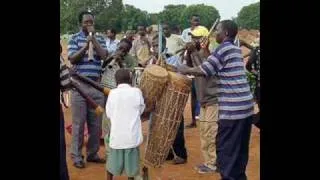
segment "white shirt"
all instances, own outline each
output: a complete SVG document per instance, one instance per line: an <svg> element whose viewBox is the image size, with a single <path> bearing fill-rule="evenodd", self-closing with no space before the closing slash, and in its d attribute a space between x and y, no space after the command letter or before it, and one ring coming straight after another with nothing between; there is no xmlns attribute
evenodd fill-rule
<svg viewBox="0 0 320 180"><path fill-rule="evenodd" d="M111 126L109 142L109 146L114 149L125 149L138 147L143 141L141 121L140 117L144 110L145 106L144 101L141 90L137 88L131 86L127 84L119 84L117 88L111 90L108 96L106 107L106 114L111 122Z"/></svg>
<svg viewBox="0 0 320 180"><path fill-rule="evenodd" d="M192 37L187 33L191 33L191 28L186 28L188 29L183 30L181 37L182 39L185 43L190 42L192 41Z"/></svg>
<svg viewBox="0 0 320 180"><path fill-rule="evenodd" d="M120 41L116 39L115 40L111 40L108 38L106 38L106 44L107 50L110 55L113 55L117 49L118 45Z"/></svg>
<svg viewBox="0 0 320 180"><path fill-rule="evenodd" d="M175 55L177 50L179 50L184 47L185 43L182 39L181 36L175 34L171 34L170 37L166 38L166 47L168 51L166 52L172 55Z"/></svg>

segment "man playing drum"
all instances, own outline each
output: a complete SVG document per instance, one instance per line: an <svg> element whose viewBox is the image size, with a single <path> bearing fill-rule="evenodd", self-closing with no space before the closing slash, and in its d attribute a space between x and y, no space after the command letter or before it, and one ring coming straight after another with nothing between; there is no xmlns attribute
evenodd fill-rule
<svg viewBox="0 0 320 180"><path fill-rule="evenodd" d="M79 74L89 78L94 81L99 82L101 74L101 60L107 56L106 42L102 36L94 35L89 34L94 33L94 15L90 12L83 12L78 16L82 30L72 36L68 44L68 58L72 64L72 68ZM101 124L101 117L95 114L95 110L91 108L85 99L77 91L71 90L71 97L72 119L72 134L71 153L74 166L78 168L84 168L85 166L82 154L82 148L84 140L84 131L85 123L87 122L89 137L87 145L87 162L101 163L105 163L105 160L99 157L98 153L100 146ZM104 94L88 84L81 84L81 88L86 89L89 96L102 107L104 100ZM89 60L89 52L93 52L93 60ZM94 47L89 48L91 42Z"/></svg>
<svg viewBox="0 0 320 180"><path fill-rule="evenodd" d="M200 114L199 126L201 147L201 151L204 158L204 163L196 166L195 168L198 172L202 174L209 173L213 173L217 171L216 162L216 137L218 126L217 122L218 120L218 101L217 94L218 96L217 87L217 77L211 76L213 77L195 77L194 80L196 91L196 95L201 105ZM187 49L187 53L184 59L186 61L192 61L188 63L186 63L196 67L206 60L207 55L210 54L208 47L202 49L200 45L200 40L202 37L206 37L210 34L207 29L196 28L191 32L192 36L192 40L195 45L193 49Z"/></svg>
<svg viewBox="0 0 320 180"><path fill-rule="evenodd" d="M219 23L217 27L216 41L220 44L207 59L208 60L196 67L190 68L184 65L179 66L178 69L182 74L190 74L198 76L204 76L208 77L215 76L218 78L218 100L219 110L218 131L216 139L217 151L217 165L222 178L223 179L247 179L245 172L248 161L250 136L251 132L252 116L254 112L253 99L245 71L242 53L240 48L234 45L234 40L238 32L238 28L236 23L230 20L224 20Z"/></svg>

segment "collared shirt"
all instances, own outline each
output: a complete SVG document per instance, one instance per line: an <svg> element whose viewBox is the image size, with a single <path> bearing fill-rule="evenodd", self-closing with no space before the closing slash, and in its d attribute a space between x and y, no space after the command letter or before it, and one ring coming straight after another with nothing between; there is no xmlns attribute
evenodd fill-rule
<svg viewBox="0 0 320 180"><path fill-rule="evenodd" d="M127 84L119 84L116 88L111 90L108 97L106 105L106 116L110 119L111 125L109 144L111 148L116 149L121 149L134 148L139 146L143 141L141 121L140 117L144 110L145 106L144 101L141 90L137 88L131 86Z"/></svg>
<svg viewBox="0 0 320 180"><path fill-rule="evenodd" d="M119 43L120 41L116 39L114 40L112 40L108 38L106 38L106 45L108 52L109 55L113 55L116 51Z"/></svg>
<svg viewBox="0 0 320 180"><path fill-rule="evenodd" d="M208 58L208 60L199 66L206 76L217 76L218 80L218 89L219 119L230 120L234 120L243 119L253 115L253 97L251 93L250 88L245 71L244 66L243 58L241 53L241 49L233 44L232 40L227 40L217 47L214 51Z"/></svg>
<svg viewBox="0 0 320 180"><path fill-rule="evenodd" d="M88 51L79 62L73 65L73 69L78 73L81 75L88 77L93 80L95 80L95 81L99 79L102 71L101 66L101 57L98 56L94 50L94 61L92 62L91 63L88 59ZM87 44L87 37L84 33L84 32L80 31L72 36L68 44L68 57L72 56L74 54ZM103 49L107 50L105 39L102 36L96 35L96 38L99 43Z"/></svg>

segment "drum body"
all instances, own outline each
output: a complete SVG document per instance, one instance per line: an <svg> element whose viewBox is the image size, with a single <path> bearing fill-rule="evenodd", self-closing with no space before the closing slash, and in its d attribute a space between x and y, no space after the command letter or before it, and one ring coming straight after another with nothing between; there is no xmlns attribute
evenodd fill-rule
<svg viewBox="0 0 320 180"><path fill-rule="evenodd" d="M144 97L144 100L146 105L145 112L150 112L154 110L155 105L156 101L160 98L162 93L166 86L168 79L168 74L167 70L157 65L148 65L144 70L141 76L141 79L138 87L140 88Z"/></svg>
<svg viewBox="0 0 320 180"><path fill-rule="evenodd" d="M173 72L169 72L169 77L167 85L162 95L158 101L155 107L155 111L152 113L151 122L147 144L144 160L145 165L150 167L160 167L164 162L175 139L183 114L188 98L191 88L191 80L185 76Z"/></svg>

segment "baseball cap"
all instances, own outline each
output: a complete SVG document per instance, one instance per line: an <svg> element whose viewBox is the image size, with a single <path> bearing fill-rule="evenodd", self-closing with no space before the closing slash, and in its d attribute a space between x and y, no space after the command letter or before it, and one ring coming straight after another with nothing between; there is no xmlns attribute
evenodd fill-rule
<svg viewBox="0 0 320 180"><path fill-rule="evenodd" d="M208 36L209 34L209 32L207 28L203 26L197 26L191 33L192 36L200 37L204 36Z"/></svg>

